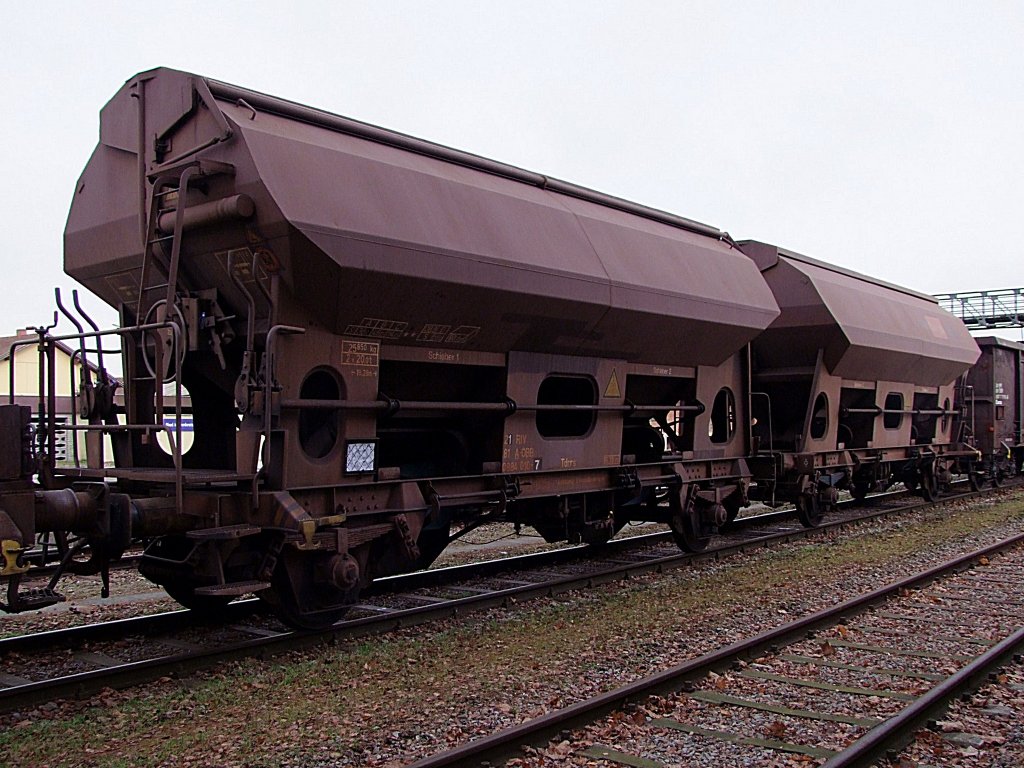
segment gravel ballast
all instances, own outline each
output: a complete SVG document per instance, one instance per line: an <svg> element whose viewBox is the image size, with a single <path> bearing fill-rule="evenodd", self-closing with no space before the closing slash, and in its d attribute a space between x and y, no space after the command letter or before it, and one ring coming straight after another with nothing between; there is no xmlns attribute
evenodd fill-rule
<svg viewBox="0 0 1024 768"><path fill-rule="evenodd" d="M1004 491L981 502L953 502L934 509L862 525L838 535L829 534L697 566L407 630L365 642L232 665L218 673L185 680L165 680L141 690L106 693L90 701L50 705L0 718L0 750L13 765L126 765L397 766L612 688L870 589L898 574L911 573L1024 529L1024 492ZM551 755L557 766L569 756Z"/></svg>

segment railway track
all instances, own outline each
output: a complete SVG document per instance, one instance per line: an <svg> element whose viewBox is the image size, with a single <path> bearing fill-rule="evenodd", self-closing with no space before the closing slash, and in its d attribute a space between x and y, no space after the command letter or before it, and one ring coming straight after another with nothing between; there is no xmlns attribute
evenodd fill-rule
<svg viewBox="0 0 1024 768"><path fill-rule="evenodd" d="M416 761L410 768L449 768L503 764L517 754L516 767L547 766L546 757L557 756L559 765L606 765L655 768L686 763L686 750L699 750L704 760L713 759L721 764L776 765L781 753L804 755L829 768L867 766L904 746L957 696L974 689L1024 649L1024 601L1020 600L1019 585L1024 577L1024 534L1020 534L829 608L693 659L665 671L452 750Z"/></svg>
<svg viewBox="0 0 1024 768"><path fill-rule="evenodd" d="M846 507L817 529L805 529L787 512L771 512L738 520L729 535L716 537L707 551L696 554L680 553L668 533L655 533L614 541L596 551L592 548L563 549L444 568L379 580L373 592L341 622L325 632L291 632L260 611L260 601L251 600L233 603L213 621L185 610L0 639L0 711L10 711L57 699L90 695L108 687L123 688L240 659L385 632L469 612L550 595L652 572L682 567L697 560L721 557L751 548L794 539L926 505L920 500L907 504L894 494L877 498L872 507ZM969 498L973 493L947 497L943 501Z"/></svg>

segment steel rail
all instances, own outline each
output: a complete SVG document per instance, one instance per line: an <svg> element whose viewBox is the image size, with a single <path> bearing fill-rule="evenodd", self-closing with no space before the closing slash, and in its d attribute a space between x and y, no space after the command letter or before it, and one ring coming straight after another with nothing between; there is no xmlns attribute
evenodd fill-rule
<svg viewBox="0 0 1024 768"><path fill-rule="evenodd" d="M406 768L466 768L483 764L496 765L515 755L522 745L536 745L550 740L562 731L583 726L634 701L678 691L683 684L701 678L714 671L727 668L737 661L758 656L777 646L788 643L809 633L835 624L839 620L858 613L903 590L922 586L940 577L969 567L983 558L1024 543L1024 532L941 564L783 625L729 645L619 688L468 743L454 749L418 760ZM973 671L968 676L973 679L977 673ZM865 765L859 762L848 765Z"/></svg>
<svg viewBox="0 0 1024 768"><path fill-rule="evenodd" d="M805 538L819 532L846 527L888 515L933 506L926 502L918 501L903 507L869 511L863 515L827 522L815 528L796 527L764 536L736 541L698 553L682 552L627 564L618 564L588 573L568 575L542 582L508 588L367 617L342 621L328 629L319 631L283 631L279 634L216 647L202 648L0 689L0 713L61 698L89 696L105 688L123 688L256 655L271 655L291 650L381 634L454 616L562 593L654 572L663 572L706 560L712 560L758 547ZM120 620L120 630L135 620L137 628L145 628L144 618L157 618L173 627L173 621L187 620L192 625L200 623L185 610L153 617ZM27 635L0 640L0 651L27 650L39 644L41 635ZM67 633L82 643L91 631L104 632L104 624L53 631ZM533 555L475 563L499 571L510 571L509 560L525 561ZM541 556L580 554L582 549L536 553ZM974 492L944 498L935 504L981 495ZM433 574L428 571L391 578L400 585L401 579ZM791 517L793 513L767 513L772 521L784 514ZM455 579L447 579L436 584L452 583ZM249 603L238 603L238 611ZM534 568L538 561L529 560Z"/></svg>
<svg viewBox="0 0 1024 768"><path fill-rule="evenodd" d="M495 573L549 567L590 555L613 555L671 540L671 532L661 531L653 533L613 540L595 550L582 545L438 568L386 577L376 580L361 597L366 598L449 584L457 581L487 576ZM37 651L42 647L79 647L91 642L107 640L133 635L149 635L174 631L192 626L211 624L213 620L188 609L180 608L165 612L0 638L0 655L16 652ZM257 597L229 603L216 619L221 623L237 621L260 610L264 605Z"/></svg>
<svg viewBox="0 0 1024 768"><path fill-rule="evenodd" d="M82 648L90 643L116 640L131 636L150 636L183 630L194 626L211 625L215 620L211 618L205 618L188 609L179 608L170 611L37 632L0 638L0 657L13 653L39 653L58 648ZM229 604L221 609L216 619L216 623L235 622L252 615L261 604L256 599ZM6 689L0 688L0 699Z"/></svg>
<svg viewBox="0 0 1024 768"><path fill-rule="evenodd" d="M898 714L868 731L865 735L838 754L827 760L821 768L868 768L883 758L891 751L900 749L912 740L914 733L943 712L954 698L980 687L994 671L1005 665L1024 649L1024 627L1020 627L1012 634L951 676L931 689Z"/></svg>
<svg viewBox="0 0 1024 768"><path fill-rule="evenodd" d="M556 566L583 558L601 559L671 540L671 531L657 532L612 540L600 545L575 545L552 550L510 556L384 577L375 581L361 599L447 585L460 581L503 573ZM194 626L211 624L211 619L182 608L159 613L0 638L0 658L6 653L36 651L46 648L80 647L90 643L134 635L143 636L172 632ZM792 521L796 512L788 509L771 511L736 519L726 535L734 535L744 531ZM690 562L695 555L731 554L744 546L755 545L763 539L775 541L767 536L715 546L701 553L681 552L658 559L658 565L666 567L671 564L665 560ZM237 621L261 609L264 604L255 597L230 603L218 617L221 622ZM811 531L845 525L915 508L905 507L866 511L854 517L826 521ZM905 490L869 497L880 500L894 499L906 495ZM856 505L852 499L840 503L843 507ZM801 534L803 529L794 528L794 533ZM962 497L944 497L943 501Z"/></svg>
<svg viewBox="0 0 1024 768"><path fill-rule="evenodd" d="M615 539L596 545L568 545L557 550L513 556L487 561L479 561L458 566L438 567L423 571L379 578L366 594L378 594L375 590L388 583L402 581L401 588L407 591L416 587L403 581L415 577L423 579L423 585L441 583L450 569L476 566L482 570L501 562L516 564L517 558L536 557L540 558L549 557L557 559L561 553L576 553L583 551L615 551L619 548L629 549L661 540L670 540L673 536L667 531ZM791 519L796 515L795 510L788 505L784 508L737 518L729 527L728 534L756 525L766 525ZM867 500L858 503L854 498L838 501L837 508L870 505L880 501L889 501L903 497L910 492L904 490L897 490L868 495ZM140 555L134 554L125 556L111 564L112 571L137 567ZM29 575L33 578L49 577L59 567L56 563L34 566ZM237 601L231 605L246 604L253 600ZM0 638L0 653L2 653L4 638ZM955 498L946 496L939 500L943 501ZM957 481L956 486L965 481Z"/></svg>

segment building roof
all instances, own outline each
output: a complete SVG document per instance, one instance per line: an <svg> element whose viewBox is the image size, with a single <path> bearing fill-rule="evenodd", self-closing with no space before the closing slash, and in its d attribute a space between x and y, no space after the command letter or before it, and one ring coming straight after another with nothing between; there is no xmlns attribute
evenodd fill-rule
<svg viewBox="0 0 1024 768"><path fill-rule="evenodd" d="M0 362L10 359L12 349L16 343L21 343L28 347L37 342L38 336L33 329L19 329L15 335L0 337ZM76 351L60 340L55 340L54 345L69 357L73 357ZM91 371L98 373L99 367L90 356L86 362ZM117 380L108 371L108 377Z"/></svg>

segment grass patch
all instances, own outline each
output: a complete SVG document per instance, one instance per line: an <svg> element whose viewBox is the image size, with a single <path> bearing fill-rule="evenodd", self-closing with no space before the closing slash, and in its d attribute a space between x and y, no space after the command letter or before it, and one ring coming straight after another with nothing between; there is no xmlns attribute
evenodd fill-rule
<svg viewBox="0 0 1024 768"><path fill-rule="evenodd" d="M1014 493L1000 501L950 505L896 521L871 523L837 538L825 532L815 544L795 543L732 558L718 564L633 579L574 596L571 602L544 600L429 627L412 628L385 637L341 647L303 651L266 662L252 661L232 665L219 673L181 683L166 682L129 694L105 694L88 706L72 703L55 712L42 710L4 723L0 730L0 750L9 764L116 766L294 764L305 757L353 761L381 733L401 743L425 734L439 745L464 738L459 722L437 714L439 710L504 707L523 718L537 705L535 688L553 688L570 697L575 683L564 674L584 660L592 670L609 670L606 688L625 682L623 658L642 649L664 667L680 659L664 647L667 639L708 634L756 605L801 611L788 603L788 587L799 582L838 585L859 568L890 564L901 569L917 553L964 542L971 534L1021 523L1024 518L1024 494Z"/></svg>

